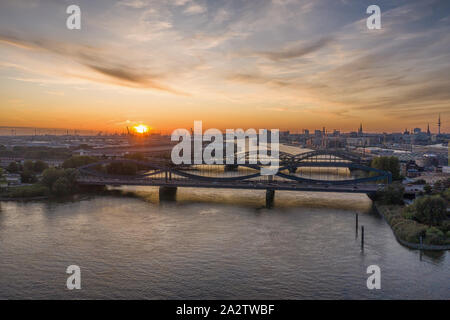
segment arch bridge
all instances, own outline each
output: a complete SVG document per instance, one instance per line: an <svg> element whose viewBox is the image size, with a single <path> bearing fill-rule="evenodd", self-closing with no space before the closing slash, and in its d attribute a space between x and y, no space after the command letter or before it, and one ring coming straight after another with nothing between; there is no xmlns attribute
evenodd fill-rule
<svg viewBox="0 0 450 320"><path fill-rule="evenodd" d="M278 171L273 175L261 175L261 169L265 166L258 161L250 164L251 155L247 153L235 156L235 164L239 158L241 163L231 165L225 164L191 164L175 165L166 160L156 159L145 161L126 159L108 159L82 166L78 168L79 175L78 183L82 185L113 185L160 186L162 191L174 190L178 187L210 188L261 189L266 190L266 199L269 206L273 199L275 190L304 191L329 192L373 193L392 181L391 173L368 166L354 155L343 152L318 150L295 155L280 153ZM127 167L132 168L132 172L126 171Z"/></svg>

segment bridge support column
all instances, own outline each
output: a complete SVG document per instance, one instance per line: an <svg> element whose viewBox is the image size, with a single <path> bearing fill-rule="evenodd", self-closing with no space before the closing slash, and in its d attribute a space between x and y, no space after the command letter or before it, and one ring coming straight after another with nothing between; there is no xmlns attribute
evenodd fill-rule
<svg viewBox="0 0 450 320"><path fill-rule="evenodd" d="M237 171L238 167L238 165L234 164L226 164L225 167L225 171Z"/></svg>
<svg viewBox="0 0 450 320"><path fill-rule="evenodd" d="M160 186L159 189L159 198L160 202L163 201L176 201L176 197L177 187L167 186Z"/></svg>
<svg viewBox="0 0 450 320"><path fill-rule="evenodd" d="M266 189L266 207L269 208L273 207L275 192L275 190L273 189Z"/></svg>

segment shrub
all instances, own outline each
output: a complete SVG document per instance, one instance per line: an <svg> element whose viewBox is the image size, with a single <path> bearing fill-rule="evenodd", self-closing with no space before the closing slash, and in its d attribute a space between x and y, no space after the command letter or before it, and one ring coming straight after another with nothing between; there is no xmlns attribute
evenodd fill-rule
<svg viewBox="0 0 450 320"><path fill-rule="evenodd" d="M8 196L14 198L18 198L35 197L48 195L48 188L44 186L39 184L34 184L36 185L26 186L22 186L9 189L8 194Z"/></svg>
<svg viewBox="0 0 450 320"><path fill-rule="evenodd" d="M426 232L425 243L430 244L435 244L439 245L441 244L445 244L445 237L443 232L437 228L435 227L431 227L426 230Z"/></svg>
<svg viewBox="0 0 450 320"><path fill-rule="evenodd" d="M420 239L420 236L425 236L427 228L426 226L411 220L399 219L399 222L395 226L393 225L392 227L396 235L400 238L406 241L414 243L419 243Z"/></svg>

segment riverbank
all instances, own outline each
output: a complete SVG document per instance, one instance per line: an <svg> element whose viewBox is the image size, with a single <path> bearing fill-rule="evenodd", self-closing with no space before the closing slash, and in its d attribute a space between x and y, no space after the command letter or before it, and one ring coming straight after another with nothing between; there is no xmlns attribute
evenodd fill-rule
<svg viewBox="0 0 450 320"><path fill-rule="evenodd" d="M430 241L426 236L428 226L424 225L412 220L403 217L402 213L404 206L396 205L384 205L374 200L374 208L385 220L391 228L398 242L403 245L409 248L414 249L437 251L450 250L450 244L440 244L426 243ZM420 242L421 235L423 239L422 245Z"/></svg>

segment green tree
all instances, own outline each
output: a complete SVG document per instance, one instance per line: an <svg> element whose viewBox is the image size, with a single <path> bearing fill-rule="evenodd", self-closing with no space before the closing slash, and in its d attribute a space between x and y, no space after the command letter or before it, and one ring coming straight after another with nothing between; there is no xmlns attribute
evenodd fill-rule
<svg viewBox="0 0 450 320"><path fill-rule="evenodd" d="M19 164L18 166L17 162L14 161L10 163L9 164L7 168L7 171L11 173L17 173L19 170Z"/></svg>
<svg viewBox="0 0 450 320"><path fill-rule="evenodd" d="M44 170L48 168L48 164L45 162L41 160L38 160L34 162L33 167L34 172L38 173L42 173Z"/></svg>
<svg viewBox="0 0 450 320"><path fill-rule="evenodd" d="M404 195L404 193L405 189L401 183L396 182L386 186L383 190L377 192L377 197L381 202L385 204L396 205L401 205L405 202L403 201Z"/></svg>
<svg viewBox="0 0 450 320"><path fill-rule="evenodd" d="M51 189L54 194L60 196L64 196L70 194L72 191L72 187L69 181L66 177L62 176L61 175L53 184L52 189Z"/></svg>
<svg viewBox="0 0 450 320"><path fill-rule="evenodd" d="M0 185L6 182L4 177L3 174L3 170L4 169L0 168Z"/></svg>
<svg viewBox="0 0 450 320"><path fill-rule="evenodd" d="M96 162L99 160L97 158L88 156L72 156L72 157L68 159L63 162L62 167L66 169L69 168L76 168L92 163Z"/></svg>
<svg viewBox="0 0 450 320"><path fill-rule="evenodd" d="M137 172L138 168L136 164L134 163L114 162L112 162L106 166L106 169L108 174L124 175L135 175Z"/></svg>
<svg viewBox="0 0 450 320"><path fill-rule="evenodd" d="M125 158L134 160L143 161L145 160L145 158L144 154L140 153L141 152L137 152L135 153L127 154L124 156Z"/></svg>
<svg viewBox="0 0 450 320"><path fill-rule="evenodd" d="M446 218L446 202L442 197L438 196L424 196L419 198L414 201L414 210L415 208L414 218L419 222L432 226L440 225Z"/></svg>
<svg viewBox="0 0 450 320"><path fill-rule="evenodd" d="M24 163L23 167L23 171L29 171L34 172L34 164L32 160L26 160Z"/></svg>
<svg viewBox="0 0 450 320"><path fill-rule="evenodd" d="M42 184L43 184L49 188L51 191L53 186L53 185L58 179L64 175L64 171L63 169L49 168L45 170L44 170L42 178Z"/></svg>
<svg viewBox="0 0 450 320"><path fill-rule="evenodd" d="M401 179L400 170L400 164L398 158L394 156L386 157L388 156L381 156L383 157L378 157L374 158L371 162L371 167L381 170L387 171L391 172L393 180L397 180Z"/></svg>
<svg viewBox="0 0 450 320"><path fill-rule="evenodd" d="M21 174L21 179L22 183L33 183L37 181L34 171L26 169L24 169Z"/></svg>

